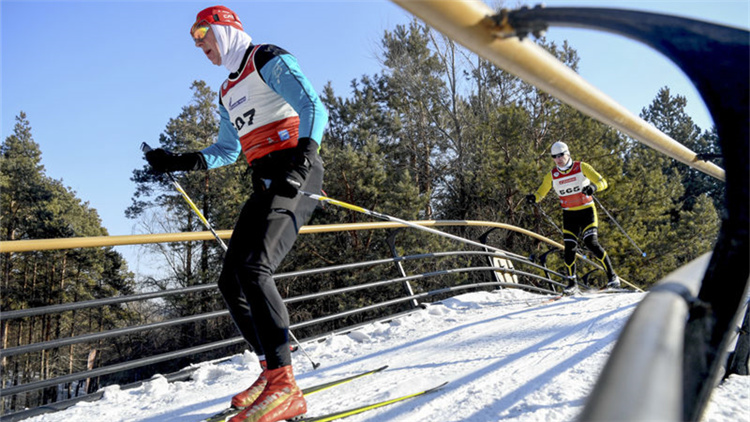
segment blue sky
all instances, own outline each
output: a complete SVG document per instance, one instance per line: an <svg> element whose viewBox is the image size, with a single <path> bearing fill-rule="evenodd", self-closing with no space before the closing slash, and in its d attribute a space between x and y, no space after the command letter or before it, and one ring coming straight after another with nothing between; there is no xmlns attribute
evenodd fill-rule
<svg viewBox="0 0 750 422"><path fill-rule="evenodd" d="M26 112L36 142L40 144L47 176L61 180L98 211L111 236L137 233L136 222L123 217L135 187L129 179L133 169L142 167L141 142L156 144L166 125L191 99L190 83L201 79L217 88L227 75L225 68L211 65L193 44L187 31L199 10L216 3L201 1L0 1L2 104L1 139L11 134L19 111ZM351 80L381 71L377 58L383 33L412 18L396 5L384 0L346 1L276 1L228 1L221 3L235 10L254 41L277 44L295 55L312 84L319 90L330 80L338 96L348 96ZM706 130L712 124L694 88L675 66L647 47L620 37L578 29L550 28L546 38L561 42L566 38L580 54L580 73L591 83L637 114L653 100L659 88L665 86L688 99L688 113ZM748 29L748 0L716 1L547 1L546 6L616 7L686 16ZM506 5L537 4L537 2L505 2Z"/></svg>

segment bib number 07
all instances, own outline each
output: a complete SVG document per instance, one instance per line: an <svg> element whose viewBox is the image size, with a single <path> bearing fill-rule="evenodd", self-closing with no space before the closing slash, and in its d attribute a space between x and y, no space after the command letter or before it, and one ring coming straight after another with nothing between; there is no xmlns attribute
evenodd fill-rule
<svg viewBox="0 0 750 422"><path fill-rule="evenodd" d="M235 129L239 132L245 125L252 125L254 117L255 112L255 108L243 113L242 117L237 117L234 122Z"/></svg>

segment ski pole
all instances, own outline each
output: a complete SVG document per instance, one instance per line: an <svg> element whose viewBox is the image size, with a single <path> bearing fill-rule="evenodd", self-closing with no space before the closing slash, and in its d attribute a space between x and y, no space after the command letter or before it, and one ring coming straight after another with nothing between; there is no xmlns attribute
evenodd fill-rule
<svg viewBox="0 0 750 422"><path fill-rule="evenodd" d="M207 229L209 229L224 251L226 252L228 248L221 238L220 238L211 225L174 177L170 172L164 172L176 189L182 196ZM141 150L145 153L151 151L152 149L147 143L143 142L141 145Z"/></svg>
<svg viewBox="0 0 750 422"><path fill-rule="evenodd" d="M647 254L641 250L633 240L621 226L607 210L596 197L592 195L597 204L607 215L612 221L622 232L636 249L640 252L643 257L647 257Z"/></svg>
<svg viewBox="0 0 750 422"><path fill-rule="evenodd" d="M298 339L296 337L291 330L287 330L292 338L299 347L300 349L303 353L308 359L311 363L313 367L313 369L317 369L320 365L320 363L319 362L315 362L305 350L302 346Z"/></svg>
<svg viewBox="0 0 750 422"><path fill-rule="evenodd" d="M182 196L194 212L199 218L205 227L209 229L221 246L225 253L228 249L228 247L218 235L211 225L197 207L171 173L172 172L164 172L168 177L176 189ZM320 363L315 363L307 353L294 335L291 330L287 331L310 361L314 369L320 366ZM144 141L141 145L141 150L145 153L153 149L146 143Z"/></svg>
<svg viewBox="0 0 750 422"><path fill-rule="evenodd" d="M564 235L563 231L559 228L538 203L534 203L537 208L541 213L548 221L552 226L554 226L557 231Z"/></svg>
<svg viewBox="0 0 750 422"><path fill-rule="evenodd" d="M375 217L388 221L402 224L409 227L435 234L475 246L492 250L500 253L506 256L514 257L522 260L528 262L528 258L484 244L467 239L438 230L423 226L404 220L384 214L370 210L351 204L328 197L315 194L303 191L299 191L299 193L312 199L327 203Z"/></svg>

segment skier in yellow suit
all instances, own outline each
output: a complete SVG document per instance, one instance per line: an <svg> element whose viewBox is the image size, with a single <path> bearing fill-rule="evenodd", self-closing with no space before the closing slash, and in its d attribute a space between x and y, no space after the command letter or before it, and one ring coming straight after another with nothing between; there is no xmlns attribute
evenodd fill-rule
<svg viewBox="0 0 750 422"><path fill-rule="evenodd" d="M568 284L564 291L567 295L577 291L576 276L576 251L580 236L586 246L603 266L607 274L608 281L607 288L617 288L621 285L619 279L612 267L610 259L598 240L598 221L596 209L592 196L595 192L605 190L608 186L607 181L588 164L584 162L572 160L568 147L564 142L555 142L551 148L551 155L556 165L551 171L546 174L542 183L536 193L527 195L526 199L529 204L535 204L545 197L552 188L558 196L563 210L563 216L564 258L567 272Z"/></svg>

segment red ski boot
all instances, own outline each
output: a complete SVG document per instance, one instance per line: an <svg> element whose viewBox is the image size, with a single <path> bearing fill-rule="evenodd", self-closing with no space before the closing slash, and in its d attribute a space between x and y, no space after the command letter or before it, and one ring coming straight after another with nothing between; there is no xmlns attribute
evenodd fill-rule
<svg viewBox="0 0 750 422"><path fill-rule="evenodd" d="M276 422L294 418L303 414L307 411L305 399L294 378L291 364L277 369L267 370L265 374L267 381L266 387L257 399L240 413L228 422Z"/></svg>
<svg viewBox="0 0 750 422"><path fill-rule="evenodd" d="M267 364L265 360L260 360L261 371L262 370L260 375L252 385L247 389L233 397L231 403L232 407L243 409L252 404L261 393L265 387L267 382L266 376Z"/></svg>

